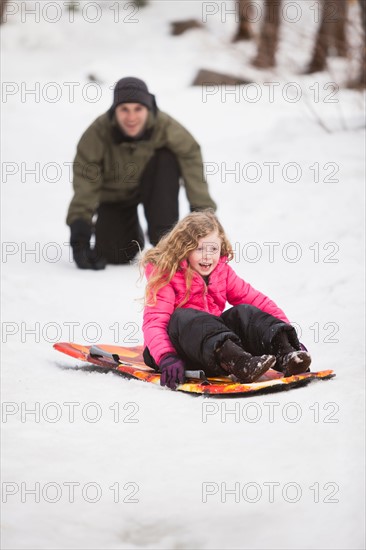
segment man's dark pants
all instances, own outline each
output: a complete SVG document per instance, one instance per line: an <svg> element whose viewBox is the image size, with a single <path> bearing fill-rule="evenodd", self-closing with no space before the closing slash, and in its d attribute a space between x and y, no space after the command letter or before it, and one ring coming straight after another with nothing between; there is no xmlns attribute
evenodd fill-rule
<svg viewBox="0 0 366 550"><path fill-rule="evenodd" d="M102 203L97 210L98 215L95 227L95 248L97 255L105 258L109 264L121 264L130 262L144 246L144 235L138 219L138 204L142 203L147 222L149 240L155 246L163 234L169 231L179 218L179 210L178 203L180 170L178 162L174 154L168 148L162 148L157 150L145 168L139 183L139 200L110 203Z"/></svg>

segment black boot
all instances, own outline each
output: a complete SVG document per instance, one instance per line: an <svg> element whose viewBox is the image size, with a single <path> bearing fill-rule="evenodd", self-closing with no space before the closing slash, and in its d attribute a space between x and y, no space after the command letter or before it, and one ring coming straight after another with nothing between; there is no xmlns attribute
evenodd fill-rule
<svg viewBox="0 0 366 550"><path fill-rule="evenodd" d="M275 337L272 344L276 355L276 362L275 369L283 373L285 377L286 377L310 371L311 358L310 354L304 350L296 350L289 341L288 332L284 330L278 333Z"/></svg>
<svg viewBox="0 0 366 550"><path fill-rule="evenodd" d="M252 356L230 339L227 339L215 352L217 364L226 371L236 376L241 383L251 383L256 380L270 368L274 365L276 360L273 355Z"/></svg>
<svg viewBox="0 0 366 550"><path fill-rule="evenodd" d="M310 371L311 357L309 353L301 350L299 351L295 350L284 355L276 356L276 369L280 370L284 375L286 377Z"/></svg>

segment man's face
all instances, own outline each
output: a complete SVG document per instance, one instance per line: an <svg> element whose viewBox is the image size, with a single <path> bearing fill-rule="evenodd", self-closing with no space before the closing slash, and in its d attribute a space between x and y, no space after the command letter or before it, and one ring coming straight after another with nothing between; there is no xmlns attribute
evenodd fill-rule
<svg viewBox="0 0 366 550"><path fill-rule="evenodd" d="M147 120L149 114L149 110L144 105L137 103L124 103L117 106L115 110L116 119L121 128L125 134L131 137L135 137L139 135L143 130Z"/></svg>

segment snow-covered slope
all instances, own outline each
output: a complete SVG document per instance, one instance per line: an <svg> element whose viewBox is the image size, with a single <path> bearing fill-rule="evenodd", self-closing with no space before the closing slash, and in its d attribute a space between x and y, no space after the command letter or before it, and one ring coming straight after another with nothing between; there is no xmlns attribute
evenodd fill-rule
<svg viewBox="0 0 366 550"><path fill-rule="evenodd" d="M298 76L308 58L315 28L308 2L297 2L302 19L284 26L276 71L258 72L246 64L254 52L253 44L231 44L236 19L223 11L234 7L234 2L153 2L136 13L129 2L81 2L73 21L63 2L35 3L9 3L16 12L2 28L2 377L2 545L4 549L291 549L363 549L364 421L364 288L363 284L364 118L362 95L354 91L333 89L331 82L347 78L348 68L340 59L331 61L331 72L308 77ZM126 75L142 77L156 95L160 107L182 122L201 143L212 195L219 204L219 215L237 251L233 266L243 278L270 296L287 312L313 356L314 370L334 368L337 378L292 391L247 399L215 400L195 398L115 376L61 369L76 363L51 349L54 341L141 343L141 300L143 286L137 266L110 266L103 272L80 272L70 260L65 215L72 192L70 168L78 138L90 122L110 106L114 81ZM231 93L231 89L203 91L189 86L200 67L247 76L260 84ZM171 20L206 16L206 27L174 38L168 34ZM181 216L189 210L182 192ZM39 20L26 9L41 9Z"/></svg>

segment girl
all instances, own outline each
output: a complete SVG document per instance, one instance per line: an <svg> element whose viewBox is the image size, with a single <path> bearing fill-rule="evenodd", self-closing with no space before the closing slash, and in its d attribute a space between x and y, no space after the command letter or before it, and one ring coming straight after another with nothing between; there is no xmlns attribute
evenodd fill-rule
<svg viewBox="0 0 366 550"><path fill-rule="evenodd" d="M233 250L220 223L211 210L190 213L182 220L153 248L144 253L141 262L147 278L143 326L145 343L144 356L145 364L161 371L161 384L175 390L178 383L185 383L185 368L204 370L207 376L234 375L241 383L251 383L272 367L288 376L309 370L311 358L299 342L295 330L290 324L284 312L272 301L236 275L228 263L233 257ZM226 302L234 306L224 312Z"/></svg>

